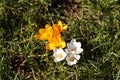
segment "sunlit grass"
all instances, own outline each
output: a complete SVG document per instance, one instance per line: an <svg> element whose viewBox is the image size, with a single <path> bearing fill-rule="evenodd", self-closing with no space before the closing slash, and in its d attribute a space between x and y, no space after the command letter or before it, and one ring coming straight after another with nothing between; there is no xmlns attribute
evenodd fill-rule
<svg viewBox="0 0 120 80"><path fill-rule="evenodd" d="M31 1L27 0L11 1L2 0L0 3L0 80L119 80L120 78L120 23L120 19L119 10L120 8L118 0L89 0L85 1L81 0L76 1L68 0L64 1L54 0L55 1L47 0L37 0ZM52 51L46 51L45 46L45 41L38 40L34 39L34 34L36 34L40 28L42 28L48 23L52 24L57 22L59 20L68 25L68 29L63 33L61 34L63 39L67 42L74 38L78 41L82 43L82 47L84 50L82 54L80 54L81 58L76 65L70 66L67 65L66 61L55 63Z"/></svg>

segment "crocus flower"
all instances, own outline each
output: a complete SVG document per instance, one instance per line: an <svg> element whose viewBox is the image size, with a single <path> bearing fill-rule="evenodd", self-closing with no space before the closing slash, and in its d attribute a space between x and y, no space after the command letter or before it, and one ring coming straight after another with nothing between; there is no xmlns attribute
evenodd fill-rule
<svg viewBox="0 0 120 80"><path fill-rule="evenodd" d="M52 50L56 48L63 48L67 45L66 44L64 40L62 40L60 33L61 32L62 32L67 29L67 25L63 25L61 21L58 21L58 24L53 24L52 28L49 24L47 24L45 25L45 29L43 29L43 28L39 30L39 33L34 35L35 38L41 40L47 40L46 49L48 50Z"/></svg>
<svg viewBox="0 0 120 80"><path fill-rule="evenodd" d="M64 50L60 48L56 48L52 51L54 52L53 56L55 57L54 61L57 62L64 60L67 54L67 53L63 51Z"/></svg>
<svg viewBox="0 0 120 80"><path fill-rule="evenodd" d="M76 41L77 40L73 39L69 42L71 43L67 43L67 47L66 52L69 53L75 54L79 54L83 52L83 49L81 47L81 43L80 42L76 42Z"/></svg>
<svg viewBox="0 0 120 80"><path fill-rule="evenodd" d="M66 60L68 64L69 65L73 65L77 63L78 62L76 61L80 59L80 55L79 54L83 52L83 49L81 47L81 43L80 42L76 42L76 41L77 40L73 39L69 42L71 43L67 43L67 49L65 49L65 50L67 54Z"/></svg>

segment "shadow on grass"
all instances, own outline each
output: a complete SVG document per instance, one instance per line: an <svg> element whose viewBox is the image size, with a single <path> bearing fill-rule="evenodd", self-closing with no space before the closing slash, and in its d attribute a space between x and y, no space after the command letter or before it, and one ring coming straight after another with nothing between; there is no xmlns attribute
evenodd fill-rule
<svg viewBox="0 0 120 80"><path fill-rule="evenodd" d="M92 49L94 49L94 48L93 44L88 43L88 41L86 40L80 40L82 44L82 47L84 50L82 57L84 58L81 58L81 61L85 61L88 62L88 60L91 60L96 62L97 60L96 59L98 58L102 58L104 54L99 48L96 48L93 52Z"/></svg>

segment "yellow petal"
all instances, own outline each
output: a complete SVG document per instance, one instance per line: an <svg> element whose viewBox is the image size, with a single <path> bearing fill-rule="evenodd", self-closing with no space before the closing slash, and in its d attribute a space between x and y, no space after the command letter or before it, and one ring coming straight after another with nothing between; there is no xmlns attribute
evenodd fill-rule
<svg viewBox="0 0 120 80"><path fill-rule="evenodd" d="M51 28L50 24L46 24L45 27L45 29L51 29L52 27Z"/></svg>
<svg viewBox="0 0 120 80"><path fill-rule="evenodd" d="M63 41L61 41L59 45L60 48L65 48L66 47L66 43Z"/></svg>
<svg viewBox="0 0 120 80"><path fill-rule="evenodd" d="M39 34L35 34L34 37L36 39L40 39L40 35Z"/></svg>
<svg viewBox="0 0 120 80"><path fill-rule="evenodd" d="M59 28L58 24L53 24L53 28L54 32L53 30L54 34L55 35L60 35L60 26Z"/></svg>
<svg viewBox="0 0 120 80"><path fill-rule="evenodd" d="M58 21L58 24L60 28L60 32L62 32L66 30L68 26L67 25L63 25L61 21Z"/></svg>
<svg viewBox="0 0 120 80"><path fill-rule="evenodd" d="M52 50L56 48L58 46L53 42L46 44L46 49L48 50Z"/></svg>
<svg viewBox="0 0 120 80"><path fill-rule="evenodd" d="M52 27L48 24L47 25L46 23L45 28L44 30L43 28L39 30L39 39L42 40L49 40L49 37L50 39L53 35L53 31ZM36 35L36 37L37 37L37 36Z"/></svg>
<svg viewBox="0 0 120 80"><path fill-rule="evenodd" d="M62 33L64 31L66 30L68 26L66 25L65 25L60 28Z"/></svg>
<svg viewBox="0 0 120 80"><path fill-rule="evenodd" d="M62 23L59 19L58 24L60 26L62 26Z"/></svg>

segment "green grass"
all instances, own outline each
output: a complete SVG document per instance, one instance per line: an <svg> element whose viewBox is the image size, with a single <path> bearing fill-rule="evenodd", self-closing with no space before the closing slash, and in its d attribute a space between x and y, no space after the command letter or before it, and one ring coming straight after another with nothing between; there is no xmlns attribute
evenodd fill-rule
<svg viewBox="0 0 120 80"><path fill-rule="evenodd" d="M65 0L67 1L61 0L12 0L14 1L8 0L1 0L0 3L0 80L120 80L120 15L120 11L119 0ZM68 29L62 35L65 41L68 42L74 38L82 43L82 47L85 51L81 54L81 58L76 65L70 66L67 65L66 61L55 63L52 51L45 51L45 41L36 40L33 36L37 33L39 29L45 26L45 24L50 23L50 24L57 23L58 19L59 20L68 25Z"/></svg>

